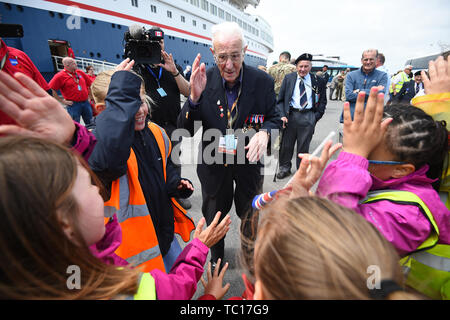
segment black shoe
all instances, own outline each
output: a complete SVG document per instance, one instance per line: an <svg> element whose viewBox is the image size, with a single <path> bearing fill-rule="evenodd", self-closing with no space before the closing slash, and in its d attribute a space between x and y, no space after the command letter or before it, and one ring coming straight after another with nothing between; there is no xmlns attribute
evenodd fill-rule
<svg viewBox="0 0 450 320"><path fill-rule="evenodd" d="M281 171L277 174L277 178L279 179L283 179L291 174L290 170L288 171Z"/></svg>
<svg viewBox="0 0 450 320"><path fill-rule="evenodd" d="M179 198L180 199L176 199L179 204L186 210L190 209L192 206L191 201L187 199L183 199Z"/></svg>

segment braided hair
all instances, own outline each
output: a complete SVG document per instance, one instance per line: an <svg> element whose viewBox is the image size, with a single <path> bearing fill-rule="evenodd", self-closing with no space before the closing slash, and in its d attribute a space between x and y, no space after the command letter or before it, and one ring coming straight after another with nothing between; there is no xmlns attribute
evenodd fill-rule
<svg viewBox="0 0 450 320"><path fill-rule="evenodd" d="M444 161L449 149L448 144L448 132L445 121L436 121L422 110L411 105L392 104L384 109L384 116L393 118L386 133L386 142L388 150L397 157L397 161L402 161L410 163L414 165L416 170L427 164L430 166L426 176L432 179L441 178ZM437 190L439 186L439 180L432 186Z"/></svg>

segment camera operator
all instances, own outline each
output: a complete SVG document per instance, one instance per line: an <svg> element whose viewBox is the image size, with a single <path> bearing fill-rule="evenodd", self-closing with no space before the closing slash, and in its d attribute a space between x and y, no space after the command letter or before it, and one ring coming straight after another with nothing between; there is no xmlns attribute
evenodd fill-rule
<svg viewBox="0 0 450 320"><path fill-rule="evenodd" d="M135 59L136 63L134 70L143 77L147 94L154 102L151 107L151 119L165 130L170 138L173 132L177 127L177 119L181 109L180 100L180 93L185 96L189 96L189 82L183 77L183 70L180 65L175 64L173 56L165 51L164 36L163 30L157 27L153 27L148 30L138 25L132 25L129 29L130 36L135 39L147 39L151 42L159 42L161 54L160 63L150 63L140 62L139 58ZM192 203L187 199L176 199L186 210L190 208ZM174 163L180 175L181 173L181 165ZM158 50L157 47L148 45L148 50ZM156 52L148 52L148 57L156 55ZM172 141L172 149L179 141ZM140 56L142 50L136 50Z"/></svg>

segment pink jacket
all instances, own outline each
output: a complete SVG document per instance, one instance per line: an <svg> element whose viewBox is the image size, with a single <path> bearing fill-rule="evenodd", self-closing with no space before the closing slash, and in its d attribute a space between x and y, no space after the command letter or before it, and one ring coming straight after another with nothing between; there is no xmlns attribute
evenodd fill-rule
<svg viewBox="0 0 450 320"><path fill-rule="evenodd" d="M179 255L169 273L167 274L158 269L152 270L150 273L155 280L157 300L191 300L196 291L197 285L204 271L203 267L206 261L209 250L209 248L199 240L196 238L191 241L188 244Z"/></svg>
<svg viewBox="0 0 450 320"><path fill-rule="evenodd" d="M439 243L450 244L450 212L441 201L438 194L431 186L433 180L425 176L429 166L425 166L402 178L382 181L370 175L368 171L368 159L349 153L341 152L336 160L330 163L324 172L317 189L317 195L328 198L337 203L354 210L375 226L395 247L400 255L404 256L413 251L426 240L431 230L431 224L417 206L393 203L389 201L382 201L366 204L358 203L364 199L369 191L387 189L409 191L414 193L422 199L431 211L440 231Z"/></svg>

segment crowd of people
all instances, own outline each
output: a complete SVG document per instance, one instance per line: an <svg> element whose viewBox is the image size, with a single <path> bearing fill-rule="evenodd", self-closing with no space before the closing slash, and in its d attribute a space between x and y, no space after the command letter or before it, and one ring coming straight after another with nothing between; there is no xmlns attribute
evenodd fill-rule
<svg viewBox="0 0 450 320"><path fill-rule="evenodd" d="M450 299L450 200L449 139L447 125L450 120L450 59L442 57L430 62L428 70L414 73L414 81L409 80L412 73L410 66L393 78L381 68L386 57L374 49L363 50L360 69L329 78L325 67L319 75L312 73L312 54L303 53L290 64L290 52L283 52L277 65L265 70L243 63L247 47L242 30L237 23L226 22L212 27L212 54L216 64L207 70L199 53L190 68L182 69L160 41L164 62L156 65L138 64L127 58L114 69L94 76L91 68L82 73L72 57L63 58L64 68L48 83L8 64L0 73L0 115L8 119L0 124L0 238L2 258L0 264L0 299L132 299L191 300L201 279L204 288L199 300L220 300L234 283L222 284L228 266L224 240L233 219L229 214L233 204L240 223L244 292L237 299ZM198 128L201 122L202 134L199 153L205 158L197 166L202 198L202 219L195 223L187 211L191 204L182 201L189 198L195 187L189 179L182 178L180 166L173 158L172 148L181 141L172 139L174 130L181 128L193 136ZM309 156L309 146L317 124L326 112L328 86L337 92L337 98L345 100L341 117L342 143L326 142L319 156ZM278 179L291 175L293 151L296 143L296 170L282 189L264 193L263 161L273 130L282 130ZM67 269L74 266L81 270L75 291L68 283ZM175 234L188 243L182 251ZM204 279L202 274L210 250L211 256ZM252 203L256 196L263 200L257 208ZM378 277L372 278L367 271L377 269ZM210 131L220 132L218 139L211 139ZM180 93L187 98L180 109ZM0 54L9 48L1 41ZM338 152L337 160L329 161Z"/></svg>

